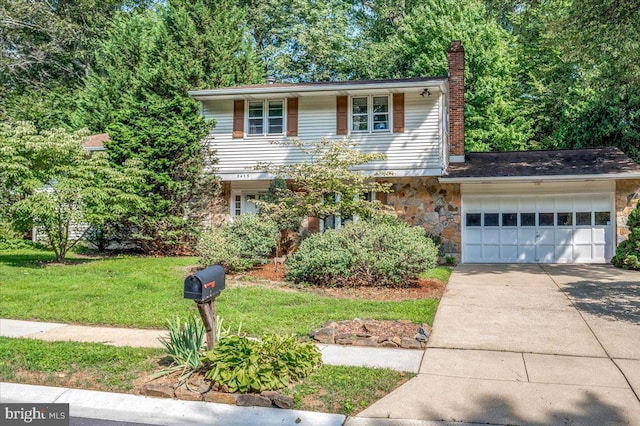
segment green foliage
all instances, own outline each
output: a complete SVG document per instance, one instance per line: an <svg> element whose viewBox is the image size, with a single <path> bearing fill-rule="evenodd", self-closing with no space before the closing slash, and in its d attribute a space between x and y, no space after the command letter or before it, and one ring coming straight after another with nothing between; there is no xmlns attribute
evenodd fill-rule
<svg viewBox="0 0 640 426"><path fill-rule="evenodd" d="M275 248L278 237L278 228L274 222L263 217L251 215L242 215L232 222L206 230L201 235L196 249L201 257L201 262L205 265L220 264L228 271L243 271L251 268L258 264L265 264Z"/></svg>
<svg viewBox="0 0 640 426"><path fill-rule="evenodd" d="M35 225L45 236L45 241L55 251L58 262L64 260L67 252L83 238L87 225L99 226L109 221L118 220L140 204L140 200L134 194L142 180L142 174L136 162L127 161L120 170L113 168L102 153L91 153L83 149L82 143L87 135L86 131L68 132L60 128L38 132L30 122L0 122L0 192L3 196L2 203L11 216L11 220L16 228L25 231ZM85 224L84 229L78 227Z"/></svg>
<svg viewBox="0 0 640 426"><path fill-rule="evenodd" d="M167 355L172 363L171 368L162 371L156 374L156 377L181 370L182 374L179 380L185 380L195 371L201 366L201 353L204 349L205 335L205 328L201 320L195 316L191 316L185 321L181 321L180 317L176 317L174 321L168 321L169 329L169 334L168 338L160 338L159 340L164 347Z"/></svg>
<svg viewBox="0 0 640 426"><path fill-rule="evenodd" d="M338 411L340 414L353 415L372 404L381 396L389 393L413 375L388 369L335 366L324 365L312 373L302 382L294 385L292 392L294 399L294 409L328 412Z"/></svg>
<svg viewBox="0 0 640 426"><path fill-rule="evenodd" d="M120 347L94 343L40 341L29 339L0 337L0 381L17 381L21 383L37 380L32 384L55 386L67 386L70 378L82 371L81 380L75 382L76 386L88 385L92 389L96 389L115 392L126 392L132 390L134 381L141 376L153 371L162 352L156 349Z"/></svg>
<svg viewBox="0 0 640 426"><path fill-rule="evenodd" d="M612 263L616 266L620 268L636 270L640 270L640 202L636 207L629 215L627 225L631 233L628 237L629 238L618 245L615 256L612 259Z"/></svg>
<svg viewBox="0 0 640 426"><path fill-rule="evenodd" d="M213 154L202 141L214 124L200 117L198 104L186 95L189 89L224 86L256 82L262 79L261 67L248 40L248 30L244 24L246 11L231 0L218 1L204 0L193 1L169 0L164 7L136 15L121 15L98 48L94 68L79 99L79 111L74 121L95 131L107 131L112 138L107 147L111 162L121 166L129 158L139 158L148 174L145 187L138 192L145 200L144 206L130 216L124 227L135 241L148 253L176 253L190 250L197 239L199 226L217 189L213 172L204 169L215 165Z"/></svg>
<svg viewBox="0 0 640 426"><path fill-rule="evenodd" d="M323 138L318 141L304 142L294 139L277 143L298 149L303 157L309 160L297 164L277 165L270 163L260 163L254 168L274 175L278 178L290 180L290 188L284 187L279 189L279 199L274 203L263 202L259 205L267 205L266 209L276 209L286 212L294 217L313 216L323 218L332 215L347 217L358 215L367 218L383 208L381 202L365 200L361 195L369 192L390 193L391 184L379 182L356 167L375 161L385 159L387 155L379 153L366 153L358 150L358 144L349 139L333 140Z"/></svg>
<svg viewBox="0 0 640 426"><path fill-rule="evenodd" d="M293 336L268 335L261 340L251 340L245 337L233 336L225 338L219 341L212 351L206 353L205 358L211 367L205 376L214 382L227 387L230 392L259 392L284 388L295 382L303 379L321 364L321 355L318 349L310 342L301 343Z"/></svg>
<svg viewBox="0 0 640 426"><path fill-rule="evenodd" d="M437 248L420 227L412 227L405 223L398 221L384 220L386 221L362 221L348 224L336 230L329 230L321 234L313 234L303 241L298 251L286 264L287 278L297 282L304 282L315 285L361 285L384 286L407 285L411 279L416 279L421 272L436 266L437 258Z"/></svg>

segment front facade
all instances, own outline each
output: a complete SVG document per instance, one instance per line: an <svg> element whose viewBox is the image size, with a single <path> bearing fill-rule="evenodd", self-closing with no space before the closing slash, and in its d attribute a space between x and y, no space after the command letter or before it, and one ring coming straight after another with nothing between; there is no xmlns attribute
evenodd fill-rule
<svg viewBox="0 0 640 426"><path fill-rule="evenodd" d="M564 151L563 159L532 153L493 153L491 158L479 153L464 154L464 50L459 42L453 42L449 52L449 76L393 80L254 85L189 92L200 103L203 116L216 120L216 126L206 141L219 159L214 172L224 181L225 205L213 216L231 218L256 212L255 200L265 193L272 178L257 167L259 162L267 162L277 165L305 161L298 152L277 143L292 137L305 141L351 138L364 152L384 152L387 159L363 165L363 172L374 176L381 171L392 175L383 179L392 183L393 192L386 194L374 194L380 201L393 207L399 217L442 239L444 253L464 262L510 262L541 263L607 262L613 255L616 243L626 237L626 217L640 197L640 167L616 150L580 150L582 161L569 168L562 166L576 151ZM606 167L598 167L608 154ZM546 165L548 169L543 176L540 170Z"/></svg>

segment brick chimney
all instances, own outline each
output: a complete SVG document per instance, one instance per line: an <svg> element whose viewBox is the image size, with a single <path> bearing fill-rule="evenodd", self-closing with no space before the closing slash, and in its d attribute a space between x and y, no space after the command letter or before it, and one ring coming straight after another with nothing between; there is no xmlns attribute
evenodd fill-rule
<svg viewBox="0 0 640 426"><path fill-rule="evenodd" d="M449 130L450 162L464 162L465 139L464 132L464 49L460 40L455 40L451 42L448 54L449 80Z"/></svg>

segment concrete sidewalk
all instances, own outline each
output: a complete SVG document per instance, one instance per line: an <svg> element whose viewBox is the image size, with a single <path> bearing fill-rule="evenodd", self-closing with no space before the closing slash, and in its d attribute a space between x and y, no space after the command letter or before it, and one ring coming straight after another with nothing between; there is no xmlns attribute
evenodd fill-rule
<svg viewBox="0 0 640 426"><path fill-rule="evenodd" d="M524 425L640 425L640 309L639 274L602 265L567 266L511 265L461 265L452 275L435 317L433 332L418 376L346 422L349 426L368 425L423 425L441 422Z"/></svg>
<svg viewBox="0 0 640 426"><path fill-rule="evenodd" d="M0 336L9 337L22 337L50 341L71 341L100 343L117 346L164 348L158 339L167 336L168 332L161 330L137 329L73 325L58 323L53 323L0 319ZM318 347L322 354L323 362L328 365L355 366L362 366L378 368L387 368L399 371L418 373L424 351L392 348L377 348L319 344Z"/></svg>

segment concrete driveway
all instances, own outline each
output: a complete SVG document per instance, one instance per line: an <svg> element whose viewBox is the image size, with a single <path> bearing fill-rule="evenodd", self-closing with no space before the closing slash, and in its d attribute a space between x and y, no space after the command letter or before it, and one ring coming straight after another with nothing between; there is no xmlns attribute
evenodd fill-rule
<svg viewBox="0 0 640 426"><path fill-rule="evenodd" d="M435 317L434 328L418 376L348 421L348 425L373 424L432 424L442 422L524 425L640 425L640 273L619 270L607 265L461 265L454 271Z"/></svg>

